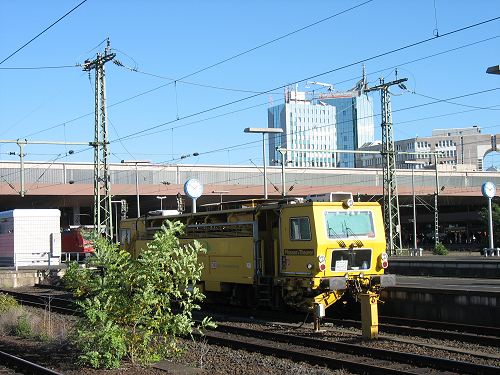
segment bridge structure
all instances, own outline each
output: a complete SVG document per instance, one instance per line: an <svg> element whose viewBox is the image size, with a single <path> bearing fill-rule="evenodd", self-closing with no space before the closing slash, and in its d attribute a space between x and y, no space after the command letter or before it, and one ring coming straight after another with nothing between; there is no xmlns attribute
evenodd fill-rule
<svg viewBox="0 0 500 375"><path fill-rule="evenodd" d="M199 207L220 202L262 197L262 172L254 166L225 166L181 164L173 165L150 164L132 165L110 163L109 168L111 191L115 212L120 212L119 201L126 200L129 208L128 217L134 217L137 211L136 196L140 195L140 212L159 209L177 209L178 194L184 196L183 185L188 179L197 178L204 186L204 194L196 201ZM422 169L414 170L415 187L413 191L411 181L411 169L397 169L396 174L400 204L402 233L411 225L413 192L417 195L417 222L424 233L428 226L432 227L434 219L434 194L439 188L440 235L452 231L457 235L468 238L483 229L478 212L488 204L481 194L481 185L488 180L500 185L500 172L455 170L453 166L443 165L438 171ZM18 208L60 208L64 224L92 224L94 168L92 163L68 163L24 162L24 169L16 162L0 161L0 211ZM285 195L302 197L313 194L335 191L351 192L357 201L383 201L383 171L379 168L301 168L287 167L285 171ZM269 198L279 198L282 194L282 168L270 166L267 171ZM191 200L185 199L186 211L191 212ZM24 180L23 196L21 196L21 174ZM436 186L436 173L439 173L439 186Z"/></svg>

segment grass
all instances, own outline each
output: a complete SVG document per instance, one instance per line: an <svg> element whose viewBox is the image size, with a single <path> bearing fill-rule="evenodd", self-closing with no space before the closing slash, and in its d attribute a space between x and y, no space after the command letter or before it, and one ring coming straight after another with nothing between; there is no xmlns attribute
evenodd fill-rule
<svg viewBox="0 0 500 375"><path fill-rule="evenodd" d="M11 297L4 294L0 293L0 336L5 336L9 335L33 339L40 341L63 345L68 342L74 325L74 318L53 313L47 305L45 309L32 308L20 305Z"/></svg>

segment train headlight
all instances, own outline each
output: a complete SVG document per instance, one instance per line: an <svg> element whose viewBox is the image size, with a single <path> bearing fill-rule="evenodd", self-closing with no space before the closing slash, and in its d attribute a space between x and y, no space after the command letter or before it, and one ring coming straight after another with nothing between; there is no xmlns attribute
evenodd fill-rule
<svg viewBox="0 0 500 375"><path fill-rule="evenodd" d="M318 259L320 263L324 263L326 259L327 258L323 255L319 255L321 256L318 256Z"/></svg>
<svg viewBox="0 0 500 375"><path fill-rule="evenodd" d="M325 271L326 267L327 266L323 263L322 262L319 266L320 271Z"/></svg>
<svg viewBox="0 0 500 375"><path fill-rule="evenodd" d="M307 267L308 270L312 270L313 268L313 264L312 263L308 263L306 267Z"/></svg>
<svg viewBox="0 0 500 375"><path fill-rule="evenodd" d="M348 208L352 207L354 203L353 199L349 198L350 199L347 199L343 201L342 200L343 206L343 207L347 209Z"/></svg>
<svg viewBox="0 0 500 375"><path fill-rule="evenodd" d="M364 273L360 272L362 273L359 273L359 278L364 278Z"/></svg>

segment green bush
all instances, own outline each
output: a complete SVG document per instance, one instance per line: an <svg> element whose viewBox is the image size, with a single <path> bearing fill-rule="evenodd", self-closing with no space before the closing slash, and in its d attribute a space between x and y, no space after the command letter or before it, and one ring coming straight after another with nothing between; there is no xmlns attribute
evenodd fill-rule
<svg viewBox="0 0 500 375"><path fill-rule="evenodd" d="M447 255L448 253L448 249L441 243L437 243L434 248L433 250L433 254L436 255Z"/></svg>
<svg viewBox="0 0 500 375"><path fill-rule="evenodd" d="M64 278L67 284L79 295L87 298L80 304L84 317L76 333L75 342L81 353L81 361L94 367L118 367L122 358L126 355L133 363L148 364L169 356L179 350L176 338L182 335L190 335L196 327L192 317L192 310L200 308L198 304L205 297L196 286L201 277L203 265L198 263L198 253L205 251L199 243L181 245L177 237L183 230L183 224L167 222L137 259L132 259L131 255L102 239L98 239L94 244L95 256L88 259L88 268L82 268L74 266L69 267ZM201 323L201 328L213 325L209 318Z"/></svg>
<svg viewBox="0 0 500 375"><path fill-rule="evenodd" d="M0 293L0 312L4 312L12 308L18 307L19 305L15 298L14 297L4 293Z"/></svg>
<svg viewBox="0 0 500 375"><path fill-rule="evenodd" d="M23 314L18 318L16 326L14 327L14 331L16 335L20 337L27 338L32 337L33 334L31 325L27 314Z"/></svg>

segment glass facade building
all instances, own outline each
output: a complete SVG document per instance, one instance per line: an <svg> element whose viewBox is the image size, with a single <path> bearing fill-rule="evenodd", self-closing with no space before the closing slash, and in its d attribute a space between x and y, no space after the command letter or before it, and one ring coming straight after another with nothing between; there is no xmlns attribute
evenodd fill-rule
<svg viewBox="0 0 500 375"><path fill-rule="evenodd" d="M337 148L341 150L355 150L367 143L374 141L373 99L366 94L353 91L351 96L345 94L345 98L338 94L325 95L320 98L319 102L334 106L336 109ZM339 153L338 167L357 167L355 154Z"/></svg>
<svg viewBox="0 0 500 375"><path fill-rule="evenodd" d="M275 149L279 147L287 149L285 162L290 166L299 167L323 167L332 168L336 166L335 156L330 150L335 149L337 144L336 125L336 112L334 106L323 104L317 104L305 99L305 92L286 92L285 103L268 109L268 128L283 128L283 133L269 136L269 155L270 163L275 162L281 163L281 153Z"/></svg>

